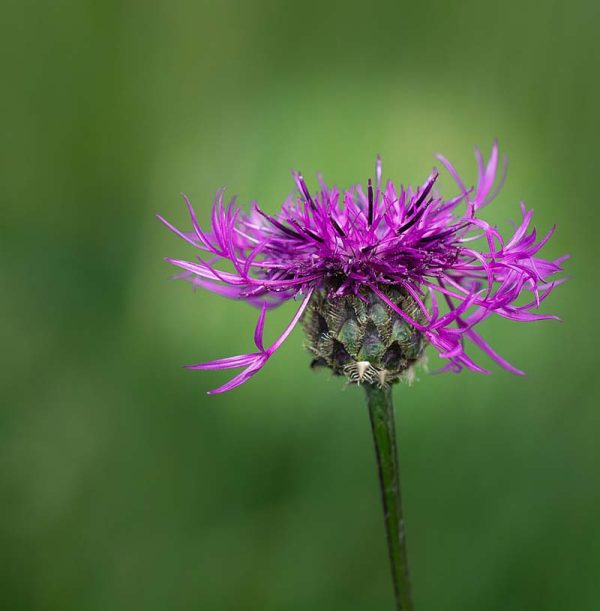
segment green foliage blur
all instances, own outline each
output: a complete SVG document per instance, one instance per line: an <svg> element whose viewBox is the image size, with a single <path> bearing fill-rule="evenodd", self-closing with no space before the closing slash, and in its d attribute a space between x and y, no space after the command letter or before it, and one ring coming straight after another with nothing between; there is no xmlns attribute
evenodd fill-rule
<svg viewBox="0 0 600 611"><path fill-rule="evenodd" d="M472 184L475 178L474 146L488 150L496 136L510 163L507 185L486 216L505 229L517 218L520 199L534 207L539 232L559 225L547 255L570 253L569 280L543 306L564 320L523 325L503 320L485 322L481 332L528 376L518 379L492 365L493 375L421 375L418 384L395 389L409 547L417 611L597 611L600 592L600 486L598 338L598 207L599 6L595 0L417 2L231 1L5 0L2 11L1 250L0 609L8 611L246 611L369 611L393 606L373 452L362 391L310 369L299 328L258 377L230 394L207 398L206 391L225 381L227 373L188 372L181 365L249 351L257 311L173 281L165 256L191 257L190 248L155 220L156 212L184 227L188 221L179 192L186 191L205 220L216 188L224 186L245 205L255 198L273 212L293 186L289 170L299 168L312 183L317 172L342 187L369 177L380 152L385 175L413 185L427 177L438 151L449 157ZM283 308L271 317L266 334L271 338L290 318L294 309Z"/></svg>

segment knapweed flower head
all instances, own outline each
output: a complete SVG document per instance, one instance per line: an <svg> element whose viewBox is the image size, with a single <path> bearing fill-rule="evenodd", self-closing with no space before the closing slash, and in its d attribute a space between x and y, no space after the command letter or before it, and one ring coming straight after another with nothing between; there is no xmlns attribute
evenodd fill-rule
<svg viewBox="0 0 600 611"><path fill-rule="evenodd" d="M476 331L477 325L492 315L523 322L557 318L535 312L559 281L555 278L565 257L549 261L537 255L553 234L554 226L541 240L532 226L532 211L520 206L521 218L507 238L479 215L496 195L504 178L497 182L498 150L495 143L487 163L477 150L478 181L476 187L468 189L450 162L440 155L439 160L456 183L457 193L445 200L435 188L439 173L435 169L419 188L396 186L391 180L383 185L381 160L376 160L375 181L343 191L330 187L319 177L319 188L311 192L301 173L293 173L298 193L287 198L276 216L269 215L255 201L246 213L233 200L225 204L223 190L217 192L208 229L202 228L189 200L184 196L191 219L192 231L181 231L159 216L162 222L201 253L193 260L166 259L184 271L178 275L194 285L232 299L245 301L261 310L253 336L257 351L188 366L200 370L241 369L230 381L210 393L218 393L234 389L258 372L286 339L302 318L316 366L325 366L354 382L384 385L395 382L418 361L429 343L447 363L441 370L457 372L465 368L482 373L489 373L465 351L468 344L474 345L502 367L515 374L523 374L499 355ZM262 340L267 310L293 300L300 302L295 314L278 339L266 348Z"/></svg>

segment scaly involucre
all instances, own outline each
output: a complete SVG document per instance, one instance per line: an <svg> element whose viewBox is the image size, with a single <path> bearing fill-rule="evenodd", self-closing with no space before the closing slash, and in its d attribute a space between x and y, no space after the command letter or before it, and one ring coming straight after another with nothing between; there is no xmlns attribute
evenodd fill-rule
<svg viewBox="0 0 600 611"><path fill-rule="evenodd" d="M487 164L477 150L478 182L475 189L467 189L452 165L442 155L437 157L458 185L458 195L446 201L434 187L439 174L435 169L419 189L397 187L390 181L381 186L381 160L377 160L375 185L369 179L367 189L357 186L342 192L326 185L319 176L320 190L311 194L301 174L293 173L298 193L287 198L277 216L270 216L254 201L248 214L236 206L234 199L225 206L223 189L218 192L213 205L210 230L202 230L190 201L184 195L194 231L184 233L159 216L170 229L208 257L198 257L193 261L166 259L185 271L177 276L220 295L247 302L261 309L254 338L257 352L191 365L190 369L245 369L211 394L234 389L258 372L291 332L304 311L314 291L328 291L330 298L351 294L360 297L369 289L408 323L423 334L447 363L443 370L459 371L465 367L478 372L489 373L464 352L467 339L504 368L515 374L523 374L494 351L474 329L477 324L494 314L516 321L526 322L557 317L534 312L560 280L553 279L565 257L551 261L536 256L554 232L554 227L540 240L531 224L533 211L520 204L522 219L516 225L513 235L506 240L496 227L479 218L479 211L495 197L501 185L495 187L499 153L495 143ZM300 297L301 305L281 336L268 349L262 344L266 310ZM400 288L414 298L422 313L419 323L385 295L385 286ZM224 262L229 272L219 267Z"/></svg>

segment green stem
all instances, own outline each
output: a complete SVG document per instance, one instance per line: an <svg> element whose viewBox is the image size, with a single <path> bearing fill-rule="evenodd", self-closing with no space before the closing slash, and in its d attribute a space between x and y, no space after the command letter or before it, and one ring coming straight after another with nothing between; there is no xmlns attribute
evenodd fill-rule
<svg viewBox="0 0 600 611"><path fill-rule="evenodd" d="M403 514L402 509L394 416L391 387L381 388L368 384L366 390L379 476L392 576L395 594L397 611L413 611Z"/></svg>

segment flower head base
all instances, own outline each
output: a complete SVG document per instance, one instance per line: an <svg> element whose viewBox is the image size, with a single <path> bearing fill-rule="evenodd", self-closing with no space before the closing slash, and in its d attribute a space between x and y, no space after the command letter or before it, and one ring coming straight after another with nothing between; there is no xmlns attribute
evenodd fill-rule
<svg viewBox="0 0 600 611"><path fill-rule="evenodd" d="M521 204L521 219L509 239L504 239L499 230L479 217L480 210L493 199L499 154L495 144L487 164L477 151L478 181L476 189L467 189L452 165L444 157L438 157L458 185L458 194L446 201L434 187L439 174L434 170L419 189L397 187L390 181L381 185L381 160L377 160L375 185L369 179L366 191L359 185L343 192L320 181L320 191L311 194L301 174L293 174L299 193L285 201L278 216L270 216L254 202L246 215L232 202L225 206L223 190L218 192L213 207L210 232L202 229L187 197L193 232L183 232L159 217L173 231L208 257L189 261L166 259L184 271L179 275L195 285L233 299L243 300L261 309L254 337L258 352L190 366L195 369L245 369L213 394L231 389L252 377L281 345L306 310L304 324L317 365L325 365L357 382L393 382L420 355L425 343L432 344L440 356L448 361L443 370L459 371L464 368L487 374L464 350L469 341L510 372L522 374L496 353L473 328L480 322L494 314L516 321L531 321L557 317L534 312L560 280L554 279L566 257L551 261L536 256L554 232L554 228L540 240L531 225L532 211ZM324 314L333 304L354 314L361 346L345 332L341 333L350 343L343 346L353 362L341 363L326 346L335 331L338 343L341 330ZM265 350L262 340L266 311L302 295L301 306L279 339ZM399 320L404 322L404 334L418 334L418 348L407 347L391 359L389 326L399 328ZM364 338L372 338L375 327L380 352L370 354ZM361 302L369 313L360 324ZM480 238L484 245L480 250L473 244ZM229 272L219 266L222 261L228 265Z"/></svg>
<svg viewBox="0 0 600 611"><path fill-rule="evenodd" d="M336 375L344 376L351 382L357 383L376 384L382 387L398 381L405 374L409 379L415 366L423 354L426 342L423 334L403 319L370 289L364 289L358 296L350 295L328 298L326 290L315 292L304 315L303 320L309 350L314 354L313 367L328 367ZM393 287L382 287L382 291L394 304L420 323L425 323L423 315L414 299L403 290Z"/></svg>

